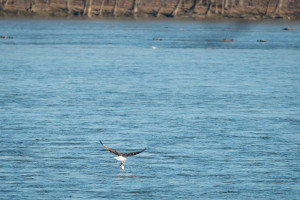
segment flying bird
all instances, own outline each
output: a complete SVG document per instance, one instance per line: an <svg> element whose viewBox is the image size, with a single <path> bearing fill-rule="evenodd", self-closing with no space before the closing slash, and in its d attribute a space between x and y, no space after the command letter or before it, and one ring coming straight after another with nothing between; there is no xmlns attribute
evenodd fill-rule
<svg viewBox="0 0 300 200"><path fill-rule="evenodd" d="M103 145L105 149L106 149L112 153L116 154L117 155L119 156L113 158L117 159L116 160L121 162L120 164L120 168L123 169L124 169L124 165L123 163L126 159L127 161L126 157L131 156L133 156L143 152L147 149L145 148L140 151L134 152L124 153L120 153L115 150L104 145L100 139L101 146L102 145Z"/></svg>

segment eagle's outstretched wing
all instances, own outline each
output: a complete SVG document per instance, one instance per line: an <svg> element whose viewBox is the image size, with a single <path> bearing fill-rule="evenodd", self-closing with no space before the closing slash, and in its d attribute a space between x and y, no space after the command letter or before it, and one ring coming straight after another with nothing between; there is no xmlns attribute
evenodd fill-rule
<svg viewBox="0 0 300 200"><path fill-rule="evenodd" d="M146 149L146 148L140 151L136 152L125 153L121 154L123 157L131 156L136 155L145 151Z"/></svg>
<svg viewBox="0 0 300 200"><path fill-rule="evenodd" d="M100 142L105 148L106 149L111 152L119 156L123 155L122 154L113 149L110 148L104 145L101 141L100 139Z"/></svg>

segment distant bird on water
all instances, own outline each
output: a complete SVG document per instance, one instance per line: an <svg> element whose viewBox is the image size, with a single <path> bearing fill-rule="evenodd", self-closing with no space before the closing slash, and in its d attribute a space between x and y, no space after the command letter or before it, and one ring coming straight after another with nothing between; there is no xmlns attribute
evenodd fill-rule
<svg viewBox="0 0 300 200"><path fill-rule="evenodd" d="M103 145L105 149L106 149L112 153L116 154L117 155L119 156L113 158L117 159L116 160L121 162L120 164L120 168L123 169L124 169L124 165L123 163L126 159L127 161L126 157L131 156L133 156L143 152L147 149L145 148L140 151L136 152L122 153L120 153L115 150L108 147L103 144L101 140L100 141L101 145Z"/></svg>

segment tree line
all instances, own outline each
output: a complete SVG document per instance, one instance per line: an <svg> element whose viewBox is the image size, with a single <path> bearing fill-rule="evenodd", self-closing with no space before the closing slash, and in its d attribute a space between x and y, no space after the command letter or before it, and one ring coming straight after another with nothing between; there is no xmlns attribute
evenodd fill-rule
<svg viewBox="0 0 300 200"><path fill-rule="evenodd" d="M151 8L151 14L157 17L163 15L171 17L175 17L180 13L199 13L206 16L214 14L229 15L235 12L243 13L249 11L249 9L255 10L255 8L260 15L276 14L280 14L283 8L288 9L291 7L299 6L300 0L0 0L0 10L16 10L24 9L27 11L34 13L41 9L54 8L56 6L65 11L68 15L72 15L77 12L78 15L90 17L95 16L101 16L105 13L108 13L113 16L118 16L118 10L122 7L124 11L124 5L128 5L125 10L128 14L135 15L140 12L145 12L145 8Z"/></svg>

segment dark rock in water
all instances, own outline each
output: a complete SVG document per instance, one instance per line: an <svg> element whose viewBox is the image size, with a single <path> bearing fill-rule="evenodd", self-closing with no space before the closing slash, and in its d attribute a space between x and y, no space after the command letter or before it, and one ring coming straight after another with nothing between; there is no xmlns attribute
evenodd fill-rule
<svg viewBox="0 0 300 200"><path fill-rule="evenodd" d="M287 28L282 29L284 30L293 31L295 29L291 28L287 27Z"/></svg>
<svg viewBox="0 0 300 200"><path fill-rule="evenodd" d="M226 42L234 42L236 41L232 39L230 40L229 40L226 38L221 41Z"/></svg>
<svg viewBox="0 0 300 200"><path fill-rule="evenodd" d="M283 16L278 15L277 14L275 18L278 19L283 19Z"/></svg>
<svg viewBox="0 0 300 200"><path fill-rule="evenodd" d="M0 36L1 39L13 39L13 36Z"/></svg>
<svg viewBox="0 0 300 200"><path fill-rule="evenodd" d="M257 42L266 42L268 41L262 40L257 40Z"/></svg>

